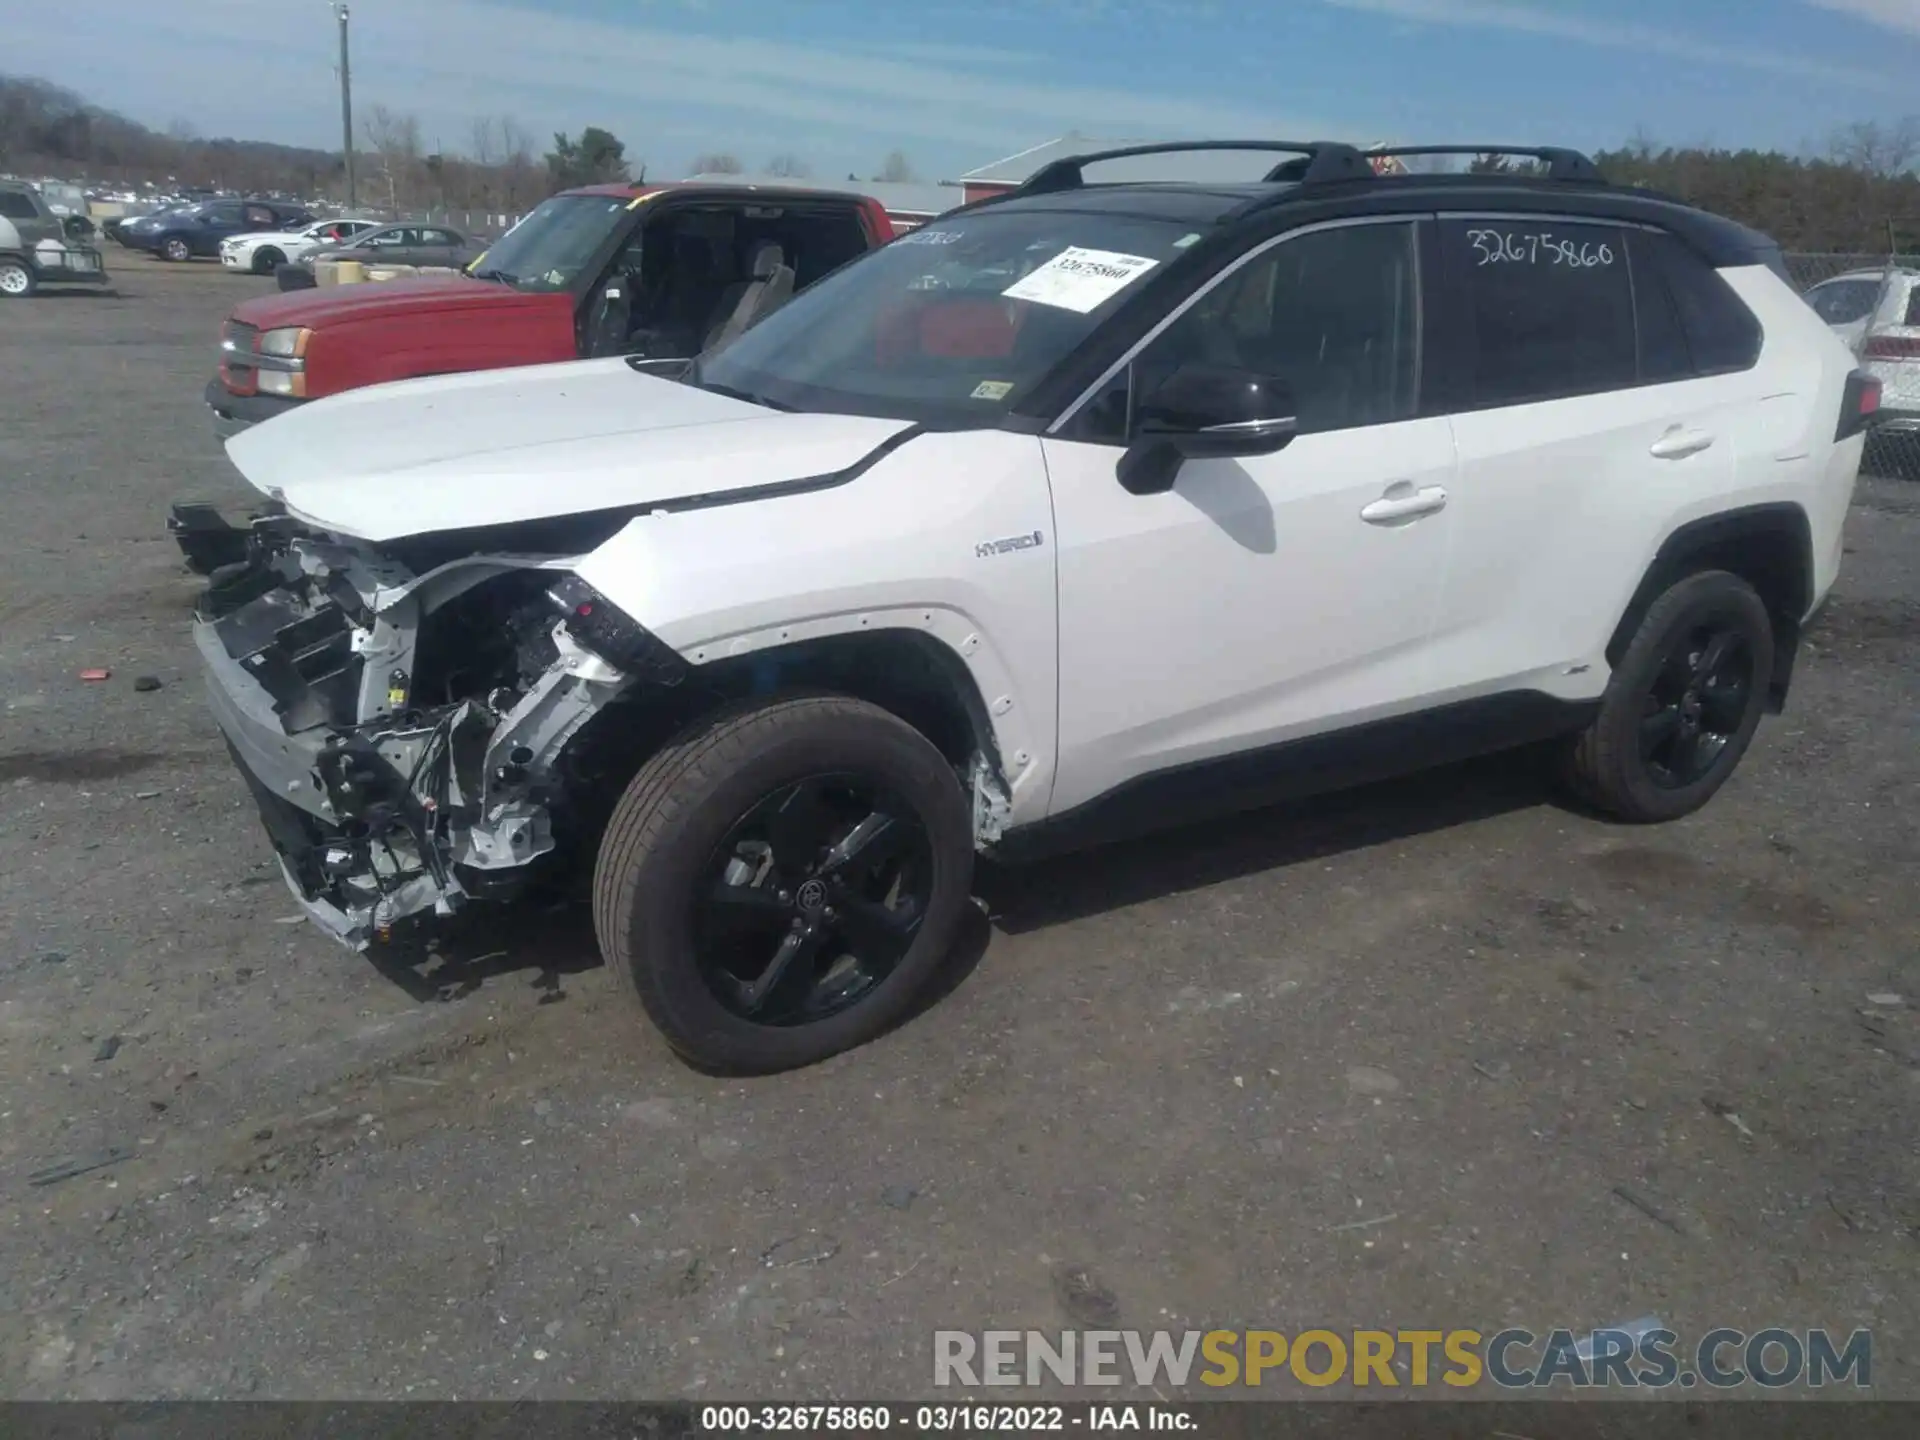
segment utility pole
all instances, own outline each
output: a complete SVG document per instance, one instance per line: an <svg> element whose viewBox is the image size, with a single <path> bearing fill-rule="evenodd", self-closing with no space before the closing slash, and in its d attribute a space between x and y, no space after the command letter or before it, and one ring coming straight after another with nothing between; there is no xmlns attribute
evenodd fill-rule
<svg viewBox="0 0 1920 1440"><path fill-rule="evenodd" d="M357 207L352 118L349 52L349 8L345 0L338 0L335 7L339 28L339 71L341 87L341 104L347 209L351 211Z"/></svg>

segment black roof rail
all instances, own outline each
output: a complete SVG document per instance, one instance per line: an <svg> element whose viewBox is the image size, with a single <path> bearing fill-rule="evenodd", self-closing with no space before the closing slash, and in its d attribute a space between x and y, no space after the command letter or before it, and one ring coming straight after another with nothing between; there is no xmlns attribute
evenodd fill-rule
<svg viewBox="0 0 1920 1440"><path fill-rule="evenodd" d="M1285 154L1297 157L1274 168L1263 178L1269 181L1293 179L1309 184L1373 174L1363 153L1352 146L1339 142L1249 141L1219 141L1171 142L1124 147L1066 157L1048 163L1009 193L1023 195L1051 193L1080 188L1086 183L1082 168L1089 164L1133 157L1178 153L1244 151Z"/></svg>
<svg viewBox="0 0 1920 1440"><path fill-rule="evenodd" d="M1489 145L1432 145L1427 146L1385 147L1365 152L1371 157L1389 157L1469 155L1525 156L1544 163L1547 167L1546 180L1585 183L1606 183L1603 175L1593 161L1583 153L1568 148Z"/></svg>

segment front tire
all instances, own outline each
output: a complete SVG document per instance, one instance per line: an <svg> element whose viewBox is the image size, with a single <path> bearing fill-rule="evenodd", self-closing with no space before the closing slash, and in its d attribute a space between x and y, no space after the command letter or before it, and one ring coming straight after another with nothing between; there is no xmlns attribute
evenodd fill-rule
<svg viewBox="0 0 1920 1440"><path fill-rule="evenodd" d="M158 252L162 258L171 262L182 263L191 259L191 247L183 237L167 237L161 244Z"/></svg>
<svg viewBox="0 0 1920 1440"><path fill-rule="evenodd" d="M1566 777L1578 795L1614 818L1636 823L1664 822L1689 814L1706 804L1731 775L1751 742L1765 707L1775 657L1772 623L1764 602L1746 581L1727 571L1706 571L1683 578L1659 596L1645 614L1604 693L1600 714L1573 742L1567 754Z"/></svg>
<svg viewBox="0 0 1920 1440"><path fill-rule="evenodd" d="M699 1067L723 1073L766 1073L807 1065L871 1040L905 1018L947 958L969 901L974 856L969 806L951 765L920 733L883 709L847 697L818 695L737 706L707 718L650 759L628 784L601 843L594 876L595 927L606 961L675 1050Z"/></svg>
<svg viewBox="0 0 1920 1440"><path fill-rule="evenodd" d="M0 297L12 299L28 298L36 292L38 282L30 267L24 261L10 258L0 258Z"/></svg>
<svg viewBox="0 0 1920 1440"><path fill-rule="evenodd" d="M254 274L264 276L274 274L277 266L285 263L285 257L278 249L271 247L264 247L253 255L251 268Z"/></svg>

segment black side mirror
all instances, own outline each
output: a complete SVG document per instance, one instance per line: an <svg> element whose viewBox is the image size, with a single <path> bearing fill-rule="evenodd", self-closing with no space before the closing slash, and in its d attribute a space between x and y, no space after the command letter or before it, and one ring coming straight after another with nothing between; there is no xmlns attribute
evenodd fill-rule
<svg viewBox="0 0 1920 1440"><path fill-rule="evenodd" d="M627 276L616 274L601 289L589 322L586 351L588 358L622 354L627 350L631 323L631 283Z"/></svg>
<svg viewBox="0 0 1920 1440"><path fill-rule="evenodd" d="M1171 488L1185 460L1247 457L1274 453L1286 446L1298 433L1294 402L1287 383L1274 377L1226 365L1189 364L1173 372L1137 403L1133 440L1118 465L1118 477L1125 488L1135 494L1163 493Z"/></svg>

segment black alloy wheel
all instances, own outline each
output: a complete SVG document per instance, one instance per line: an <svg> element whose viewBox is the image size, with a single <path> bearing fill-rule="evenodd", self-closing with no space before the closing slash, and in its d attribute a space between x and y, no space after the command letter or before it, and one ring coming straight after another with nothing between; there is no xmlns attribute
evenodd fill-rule
<svg viewBox="0 0 1920 1440"><path fill-rule="evenodd" d="M1640 758L1654 784L1666 790L1686 789L1710 775L1740 731L1750 702L1755 679L1753 650L1745 635L1724 622L1703 625L1681 633L1647 689L1644 716L1640 728Z"/></svg>
<svg viewBox="0 0 1920 1440"><path fill-rule="evenodd" d="M931 843L925 827L905 802L856 775L815 776L774 791L739 819L716 849L695 897L695 940L702 972L718 1000L732 1013L757 1024L779 1026L811 1024L854 1006L893 973L911 945L926 912L933 876Z"/></svg>
<svg viewBox="0 0 1920 1440"><path fill-rule="evenodd" d="M594 876L595 930L608 964L676 1051L699 1067L725 1073L767 1073L807 1065L870 1041L904 1020L933 991L969 909L974 857L973 812L953 763L920 732L893 713L847 695L815 693L735 702L696 722L644 762L625 789L600 841Z"/></svg>
<svg viewBox="0 0 1920 1440"><path fill-rule="evenodd" d="M1765 603L1747 580L1729 572L1708 570L1676 579L1646 610L1611 675L1592 724L1571 739L1564 753L1564 775L1577 796L1617 819L1639 823L1674 820L1705 805L1734 771L1758 728L1774 673L1774 621Z"/></svg>

